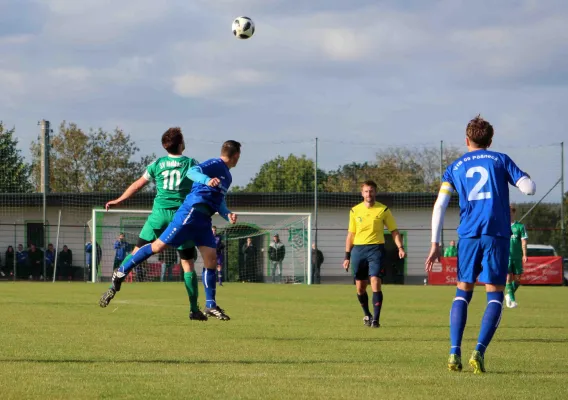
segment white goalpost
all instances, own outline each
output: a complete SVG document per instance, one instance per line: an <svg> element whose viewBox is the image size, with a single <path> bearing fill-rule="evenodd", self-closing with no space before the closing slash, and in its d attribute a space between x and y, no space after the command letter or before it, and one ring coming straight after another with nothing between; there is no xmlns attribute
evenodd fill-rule
<svg viewBox="0 0 568 400"><path fill-rule="evenodd" d="M218 256L223 268L224 281L290 283L299 283L312 284L312 238L312 213L300 212L234 212L239 216L236 225L231 225L217 214L211 217L223 244L223 249ZM112 275L114 264L114 242L119 233L124 233L127 242L134 248L141 229L151 210L129 209L116 209L107 211L103 209L93 209L91 219L88 223L90 230L92 244L90 282L109 280ZM134 274L137 281L164 281L163 255L154 255L146 262L144 267ZM271 260L270 254L275 255L273 239L276 234L279 238L280 243L277 247L283 247L279 254L284 254L284 258L279 263ZM173 276L179 276L179 261L174 253L174 272L168 271ZM196 263L196 271L201 274L203 263L199 254Z"/></svg>

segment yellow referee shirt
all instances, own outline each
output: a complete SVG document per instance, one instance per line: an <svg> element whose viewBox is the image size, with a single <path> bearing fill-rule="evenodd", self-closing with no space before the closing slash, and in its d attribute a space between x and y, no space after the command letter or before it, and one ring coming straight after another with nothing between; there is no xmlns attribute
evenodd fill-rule
<svg viewBox="0 0 568 400"><path fill-rule="evenodd" d="M363 245L384 244L384 226L391 232L397 229L396 221L387 206L377 202L372 207L367 208L363 202L350 209L350 215L348 232L355 234L353 245Z"/></svg>

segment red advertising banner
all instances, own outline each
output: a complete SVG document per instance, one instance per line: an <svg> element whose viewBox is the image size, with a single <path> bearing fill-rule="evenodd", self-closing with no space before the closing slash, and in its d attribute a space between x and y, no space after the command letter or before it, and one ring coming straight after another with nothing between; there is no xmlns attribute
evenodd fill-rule
<svg viewBox="0 0 568 400"><path fill-rule="evenodd" d="M561 257L557 256L548 256L546 257L529 257L523 268L524 271L521 280L521 285L561 285L563 282L563 262ZM457 257L446 257L440 259L440 262L433 265L432 269L428 274L428 284L435 285L455 285L457 281Z"/></svg>

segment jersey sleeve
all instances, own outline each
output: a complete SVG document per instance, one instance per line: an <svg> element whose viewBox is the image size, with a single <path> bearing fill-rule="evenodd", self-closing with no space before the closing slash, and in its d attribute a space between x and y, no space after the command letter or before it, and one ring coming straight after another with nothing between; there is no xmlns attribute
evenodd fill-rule
<svg viewBox="0 0 568 400"><path fill-rule="evenodd" d="M356 232L356 224L355 213L353 209L351 209L350 212L349 219L349 223L348 232L355 234Z"/></svg>
<svg viewBox="0 0 568 400"><path fill-rule="evenodd" d="M396 222L393 216L391 211L387 208L384 213L384 224L390 232L391 232L398 229L397 226Z"/></svg>
<svg viewBox="0 0 568 400"><path fill-rule="evenodd" d="M152 162L154 163L149 164L146 168L145 172L144 172L143 176L146 180L150 181L154 180L155 174L155 169L156 161Z"/></svg>
<svg viewBox="0 0 568 400"><path fill-rule="evenodd" d="M449 166L444 173L442 179L442 188L444 185L444 183L448 183L451 188L455 189L456 185L455 186L454 179L452 173L452 168L453 167Z"/></svg>
<svg viewBox="0 0 568 400"><path fill-rule="evenodd" d="M526 176L528 177L528 174L521 170L508 155L504 155L504 165L507 172L508 181L511 185L516 186L517 182L522 178Z"/></svg>
<svg viewBox="0 0 568 400"><path fill-rule="evenodd" d="M524 224L521 227L521 239L523 240L527 240L528 238L528 236L526 228Z"/></svg>

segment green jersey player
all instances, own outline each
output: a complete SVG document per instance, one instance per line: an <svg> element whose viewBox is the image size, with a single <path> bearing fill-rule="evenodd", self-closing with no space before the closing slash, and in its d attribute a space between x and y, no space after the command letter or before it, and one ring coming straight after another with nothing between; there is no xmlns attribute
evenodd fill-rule
<svg viewBox="0 0 568 400"><path fill-rule="evenodd" d="M154 200L152 211L148 217L139 235L139 239L131 254L125 258L121 265L127 263L137 251L141 247L156 240L170 223L174 215L191 190L193 183L187 176L188 169L198 164L197 160L182 155L185 148L184 138L180 128L175 127L167 130L162 137L162 145L168 154L156 160L148 166L144 174L136 181L118 198L107 203L106 209L121 203L135 194L151 181L155 182L157 193ZM189 241L177 248L184 274L184 280L190 304L189 319L203 321L208 319L199 308L197 301L198 297L198 281L194 266L197 253L193 242ZM107 290L101 298L99 303L100 307L106 307L120 289L120 285L115 285Z"/></svg>
<svg viewBox="0 0 568 400"><path fill-rule="evenodd" d="M506 304L508 308L516 308L518 305L515 298L515 293L520 285L520 281L523 270L523 265L527 260L527 242L528 236L524 225L515 219L516 211L515 207L511 206L510 208L511 222L512 220L511 227L512 234L510 240L510 248L507 280L506 287Z"/></svg>

